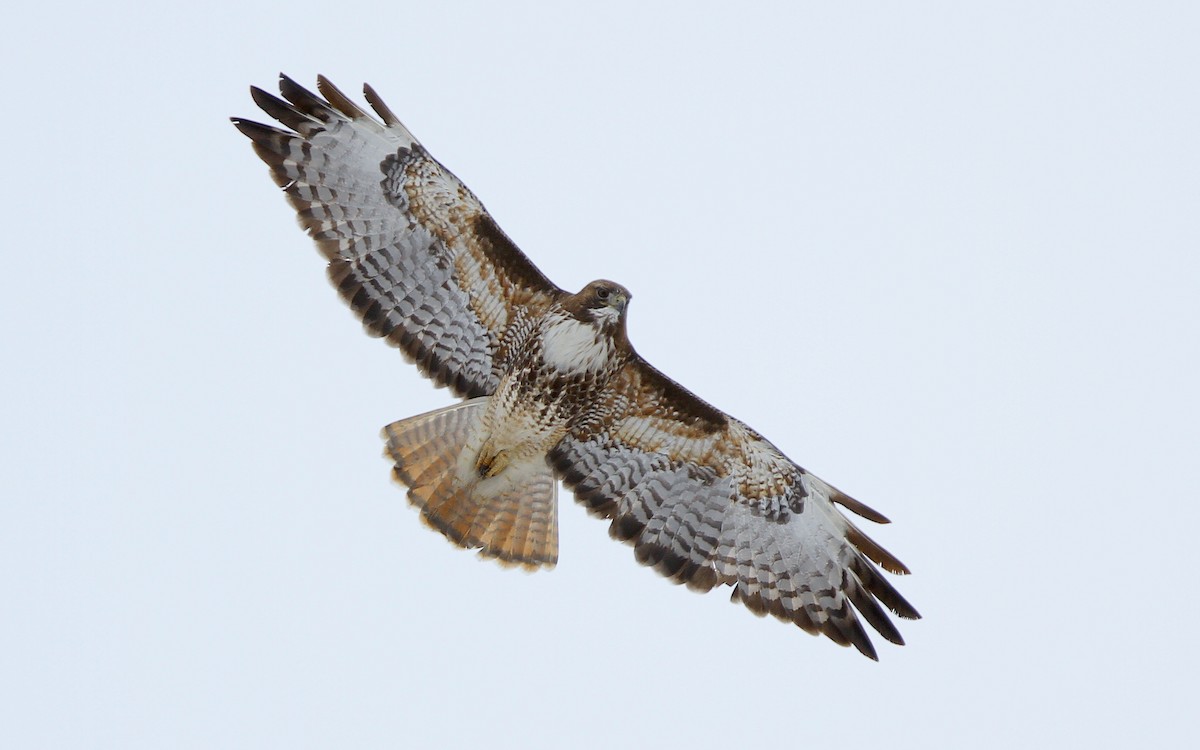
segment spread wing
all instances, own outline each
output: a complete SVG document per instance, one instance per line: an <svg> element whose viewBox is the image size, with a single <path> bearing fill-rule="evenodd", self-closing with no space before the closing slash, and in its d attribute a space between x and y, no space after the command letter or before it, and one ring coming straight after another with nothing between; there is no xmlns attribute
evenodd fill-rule
<svg viewBox="0 0 1200 750"><path fill-rule="evenodd" d="M808 473L747 426L703 402L636 356L613 381L600 408L572 430L551 452L550 459L564 481L593 514L612 519L610 534L633 545L638 562L652 566L673 581L704 592L720 584L733 585L733 597L759 615L770 613L813 634L822 633L841 645L852 644L869 658L878 658L859 617L892 643L904 643L880 603L903 618L919 618L917 611L892 587L872 561L895 573L908 573L903 564L860 531L835 506L835 502L879 523L888 520Z"/></svg>
<svg viewBox="0 0 1200 750"><path fill-rule="evenodd" d="M563 292L550 282L503 233L475 196L451 173L429 155L368 85L363 91L382 123L357 106L322 76L317 83L324 100L281 75L282 100L258 88L250 89L255 103L288 130L234 117L234 125L249 138L329 263L328 276L371 334L383 337L403 351L439 386L449 386L458 396L473 397L492 393L504 368L504 358L514 341L528 332L524 322L537 316Z"/></svg>

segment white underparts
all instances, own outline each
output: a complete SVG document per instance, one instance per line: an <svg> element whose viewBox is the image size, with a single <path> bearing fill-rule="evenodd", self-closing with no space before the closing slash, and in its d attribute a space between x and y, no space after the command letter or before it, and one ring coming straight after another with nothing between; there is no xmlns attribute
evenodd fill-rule
<svg viewBox="0 0 1200 750"><path fill-rule="evenodd" d="M549 324L543 339L543 356L547 364L562 373L569 374L600 371L606 364L612 355L612 342L610 337L602 334L601 328L593 323L580 321L572 317L564 317Z"/></svg>

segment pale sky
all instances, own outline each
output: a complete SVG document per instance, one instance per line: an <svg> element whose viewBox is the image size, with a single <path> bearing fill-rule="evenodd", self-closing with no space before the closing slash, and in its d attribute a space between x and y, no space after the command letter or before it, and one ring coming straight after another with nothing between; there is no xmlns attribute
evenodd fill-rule
<svg viewBox="0 0 1200 750"><path fill-rule="evenodd" d="M273 5L217 2L185 11L136 4L26 5L0 53L6 74L5 285L0 325L7 356L0 469L0 746L16 748L731 747L1180 747L1194 741L1197 604L1200 316L1200 6L1189 2L918 2L598 5L302 2ZM428 149L476 192L509 235L561 287L609 277L633 291L629 335L645 358L708 401L749 423L803 466L894 520L868 531L914 571L893 581L925 618L900 624L907 647L877 641L880 663L728 603L728 589L701 596L664 582L562 492L559 568L530 576L481 561L423 527L390 476L377 432L386 423L450 403L392 349L366 336L325 280L321 258L229 116L260 118L247 86L273 88L279 70L310 86L322 72L349 93L368 80Z"/></svg>

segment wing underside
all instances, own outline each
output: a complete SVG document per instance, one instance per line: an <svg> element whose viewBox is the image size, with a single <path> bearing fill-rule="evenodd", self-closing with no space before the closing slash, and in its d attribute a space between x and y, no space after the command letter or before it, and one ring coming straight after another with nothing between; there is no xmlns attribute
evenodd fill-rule
<svg viewBox="0 0 1200 750"><path fill-rule="evenodd" d="M841 504L877 521L886 519L797 466L752 430L703 402L638 359L614 381L605 403L608 413L569 434L553 451L550 459L564 481L591 513L611 520L610 534L633 545L637 559L674 581L704 592L723 583L732 586L732 598L758 614L769 614L877 658L862 620L893 644L904 642L883 608L909 619L920 616L886 579L873 562L894 573L908 573L902 563L859 530L834 505Z"/></svg>
<svg viewBox="0 0 1200 750"><path fill-rule="evenodd" d="M330 279L370 333L398 346L429 378L465 398L493 393L512 334L562 294L504 234L472 193L421 146L369 86L364 91L379 120L360 108L322 77L319 82L320 97L281 75L280 98L252 87L254 101L284 128L236 118L233 124L248 137L297 212L298 219L327 259Z"/></svg>

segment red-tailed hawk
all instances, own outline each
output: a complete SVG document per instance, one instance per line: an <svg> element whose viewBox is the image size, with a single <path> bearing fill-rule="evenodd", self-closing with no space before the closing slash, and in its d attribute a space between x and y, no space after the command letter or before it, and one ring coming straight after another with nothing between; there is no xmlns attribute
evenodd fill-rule
<svg viewBox="0 0 1200 750"><path fill-rule="evenodd" d="M633 545L637 560L698 592L729 583L734 598L759 615L768 613L877 659L860 617L892 643L904 643L880 603L904 619L920 617L871 562L897 574L908 569L846 518L835 504L881 524L888 520L804 470L746 425L706 403L652 367L637 354L625 334L629 292L619 284L600 279L571 294L552 284L505 235L473 194L426 151L368 85L363 93L382 123L320 76L317 95L281 76L282 99L252 87L253 101L288 130L237 118L232 123L249 138L328 262L328 276L371 333L398 347L426 376L465 400L446 408L393 423L383 430L395 474L426 521L455 543L501 561L533 568L554 566L558 556L556 487L560 478L593 515L611 520L610 535Z"/></svg>

